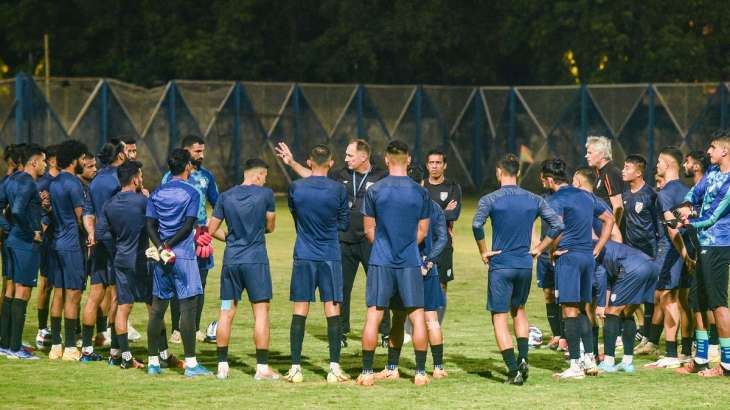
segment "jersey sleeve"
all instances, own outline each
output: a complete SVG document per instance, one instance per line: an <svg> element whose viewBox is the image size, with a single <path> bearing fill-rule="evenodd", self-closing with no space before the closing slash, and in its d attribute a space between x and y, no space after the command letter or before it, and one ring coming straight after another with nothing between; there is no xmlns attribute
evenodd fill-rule
<svg viewBox="0 0 730 410"><path fill-rule="evenodd" d="M624 190L624 186L623 179L621 173L616 167L610 166L604 176L604 182L608 196L608 197L612 197L616 195L622 194Z"/></svg>
<svg viewBox="0 0 730 410"><path fill-rule="evenodd" d="M438 205L434 203L432 207L433 211L431 216L430 227L432 235L432 242L431 249L428 255L426 255L426 261L432 261L437 258L444 250L448 242L448 233L447 222L444 211Z"/></svg>
<svg viewBox="0 0 730 410"><path fill-rule="evenodd" d="M288 207L296 223L296 207L294 201L294 192L296 188L296 184L293 183L289 185L289 186L287 198L288 203Z"/></svg>
<svg viewBox="0 0 730 410"><path fill-rule="evenodd" d="M367 190L365 197L363 201L362 209L362 213L366 216L371 217L375 217L376 213L375 200L376 190L373 186L373 188Z"/></svg>
<svg viewBox="0 0 730 410"><path fill-rule="evenodd" d="M28 231L41 231L40 218L34 218L30 202L34 195L38 195L35 184L19 183L17 192L11 208L11 212L21 229Z"/></svg>
<svg viewBox="0 0 730 410"><path fill-rule="evenodd" d="M217 219L222 220L226 219L225 218L225 212L224 208L225 196L221 196L220 200L216 203L213 209L212 216Z"/></svg>
<svg viewBox="0 0 730 410"><path fill-rule="evenodd" d="M431 216L432 201L426 189L420 189L420 193L422 198L422 201L420 213L420 218L421 220L425 219L429 219Z"/></svg>
<svg viewBox="0 0 730 410"><path fill-rule="evenodd" d="M84 197L84 203L82 211L82 215L85 216L94 216L96 213L94 207L93 201L92 201L90 193L87 193Z"/></svg>
<svg viewBox="0 0 730 410"><path fill-rule="evenodd" d="M462 205L462 191L460 185L454 182L453 187L453 200L456 201L456 208L452 210L445 211L445 217L447 222L452 222L457 220L460 216L461 209Z"/></svg>
<svg viewBox="0 0 730 410"><path fill-rule="evenodd" d="M553 239L557 238L561 234L564 229L564 224L560 216L550 207L545 199L536 195L538 202L538 211L542 221L548 223L549 229L545 235Z"/></svg>
<svg viewBox="0 0 730 410"><path fill-rule="evenodd" d="M219 197L220 193L215 178L213 174L206 170L206 175L208 178L208 183L206 191L206 196L209 203L213 206L217 204Z"/></svg>
<svg viewBox="0 0 730 410"><path fill-rule="evenodd" d="M192 187L188 191L191 198L189 202L186 207L184 215L187 217L195 217L197 220L198 212L200 209L200 204L202 200L197 190Z"/></svg>
<svg viewBox="0 0 730 410"><path fill-rule="evenodd" d="M266 212L267 211L272 213L276 211L275 210L276 204L273 190L269 189L267 192L267 199L268 199Z"/></svg>
<svg viewBox="0 0 730 410"><path fill-rule="evenodd" d="M492 195L485 195L480 199L474 216L472 222L472 227L474 238L477 240L482 240L485 236L483 226L490 214L493 201Z"/></svg>
<svg viewBox="0 0 730 410"><path fill-rule="evenodd" d="M598 288L597 305L600 307L606 307L606 303L607 299L606 295L608 290L608 276L605 268L600 264L596 264L594 272L594 281Z"/></svg>
<svg viewBox="0 0 730 410"><path fill-rule="evenodd" d="M709 209L711 212L704 213L698 218L689 219L692 226L698 229L702 229L707 228L713 225L722 217L726 215L730 212L730 178L728 178L721 187Z"/></svg>
<svg viewBox="0 0 730 410"><path fill-rule="evenodd" d="M349 220L350 222L349 214L349 210L347 193L345 187L339 184L339 202L337 218L338 224L338 230L344 232L349 229Z"/></svg>
<svg viewBox="0 0 730 410"><path fill-rule="evenodd" d="M81 183L68 184L70 185L68 193L72 205L74 209L79 208L84 208L85 198L83 187Z"/></svg>
<svg viewBox="0 0 730 410"><path fill-rule="evenodd" d="M148 201L147 200L145 216L148 218L157 219L159 219L159 215L157 213L156 208L154 204L155 193L154 192Z"/></svg>

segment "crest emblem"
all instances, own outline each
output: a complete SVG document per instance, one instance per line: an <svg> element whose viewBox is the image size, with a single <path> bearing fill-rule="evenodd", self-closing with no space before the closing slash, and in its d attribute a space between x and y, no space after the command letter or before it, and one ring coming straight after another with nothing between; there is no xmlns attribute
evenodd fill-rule
<svg viewBox="0 0 730 410"><path fill-rule="evenodd" d="M634 208L634 209L636 213L640 213L643 209L643 203L641 202L636 202Z"/></svg>
<svg viewBox="0 0 730 410"><path fill-rule="evenodd" d="M617 295L614 293L612 293L610 298L611 300L611 302L615 302Z"/></svg>
<svg viewBox="0 0 730 410"><path fill-rule="evenodd" d="M440 200L445 202L448 197L448 192L440 192L439 195Z"/></svg>
<svg viewBox="0 0 730 410"><path fill-rule="evenodd" d="M208 179L203 177L199 179L199 183L202 189L203 187L203 189L207 188L208 184Z"/></svg>

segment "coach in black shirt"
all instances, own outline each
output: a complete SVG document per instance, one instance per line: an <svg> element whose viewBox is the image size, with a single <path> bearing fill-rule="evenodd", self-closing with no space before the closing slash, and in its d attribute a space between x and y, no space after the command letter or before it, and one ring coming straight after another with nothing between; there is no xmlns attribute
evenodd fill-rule
<svg viewBox="0 0 730 410"><path fill-rule="evenodd" d="M597 176L594 193L612 207L614 218L616 223L620 223L623 212L623 201L622 194L624 190L624 185L621 171L612 161L612 153L611 140L602 136L588 136L586 144L587 153L585 157L589 166L595 168Z"/></svg>
<svg viewBox="0 0 730 410"><path fill-rule="evenodd" d="M362 202L368 189L376 182L388 175L387 171L373 166L370 162L370 146L366 141L359 139L351 141L346 148L345 157L346 166L340 169L330 171L328 177L345 185L348 195L348 203L350 210L350 221L348 230L340 233L340 238L343 278L343 293L344 299L341 307L342 331L342 344L346 347L347 335L350 330L350 308L351 294L359 263L367 273L371 244L365 237L363 226ZM277 154L284 164L290 166L294 172L303 177L311 176L311 170L295 161L291 152L285 143L279 143L276 149ZM380 333L384 336L388 336L390 327L389 315L385 315L380 327Z"/></svg>

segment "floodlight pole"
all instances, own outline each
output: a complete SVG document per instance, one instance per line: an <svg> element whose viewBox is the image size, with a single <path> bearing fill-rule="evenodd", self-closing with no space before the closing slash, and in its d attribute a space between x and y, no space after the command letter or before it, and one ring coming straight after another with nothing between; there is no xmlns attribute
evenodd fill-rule
<svg viewBox="0 0 730 410"><path fill-rule="evenodd" d="M50 82L50 54L49 37L48 33L44 33L44 56L45 86L45 91L47 103L46 108L46 134L44 140L46 143L50 142L51 126L51 105Z"/></svg>

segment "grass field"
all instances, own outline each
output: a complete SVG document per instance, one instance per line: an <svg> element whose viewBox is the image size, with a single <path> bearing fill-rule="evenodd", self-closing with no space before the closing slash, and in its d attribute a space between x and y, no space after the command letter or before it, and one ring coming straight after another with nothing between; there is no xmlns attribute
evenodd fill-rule
<svg viewBox="0 0 730 410"><path fill-rule="evenodd" d="M46 356L35 362L18 362L1 358L0 408L151 408L166 407L193 408L221 407L236 408L303 408L307 407L356 408L606 408L729 407L730 385L727 379L701 379L696 376L678 376L669 371L639 369L648 360L637 360L637 374L614 374L576 381L554 381L550 375L566 366L561 356L547 349L532 351L530 357L531 370L529 382L523 387L503 386L504 368L493 334L489 316L485 309L486 271L477 254L470 228L475 202L467 200L456 228L455 280L449 285L449 305L444 326L445 342L445 365L450 375L448 379L434 381L430 386L418 388L411 383L414 365L411 345L404 347L401 363L402 379L396 382L382 382L371 388L362 388L353 384L328 385L325 380L328 365L326 325L321 306L314 306L307 322L303 362L305 382L296 386L281 382L254 382L255 362L250 309L240 308L230 348L231 376L226 382L211 378L190 380L173 370L153 379L140 370L109 369L105 363L86 364L48 361ZM267 236L274 286L271 325L271 365L284 374L289 366L289 329L291 310L288 296L294 234L292 221L284 200L278 200L277 232ZM350 346L342 351L342 366L349 374L356 376L361 366L359 334L365 316L364 295L365 276L360 271L353 294L353 330ZM220 269L219 263L209 275L203 325L217 318ZM531 323L549 334L541 292L533 286L527 310ZM214 371L217 362L215 345L198 344L199 360ZM36 333L35 303L29 307L24 341L33 341ZM146 310L139 304L133 313L133 324L141 330L146 328ZM145 338L132 345L135 356L146 360L146 342ZM386 363L386 349L378 348L375 368L381 369ZM182 357L182 345L171 345L174 354ZM216 249L216 263L223 254L220 244ZM427 369L431 368L430 352Z"/></svg>

